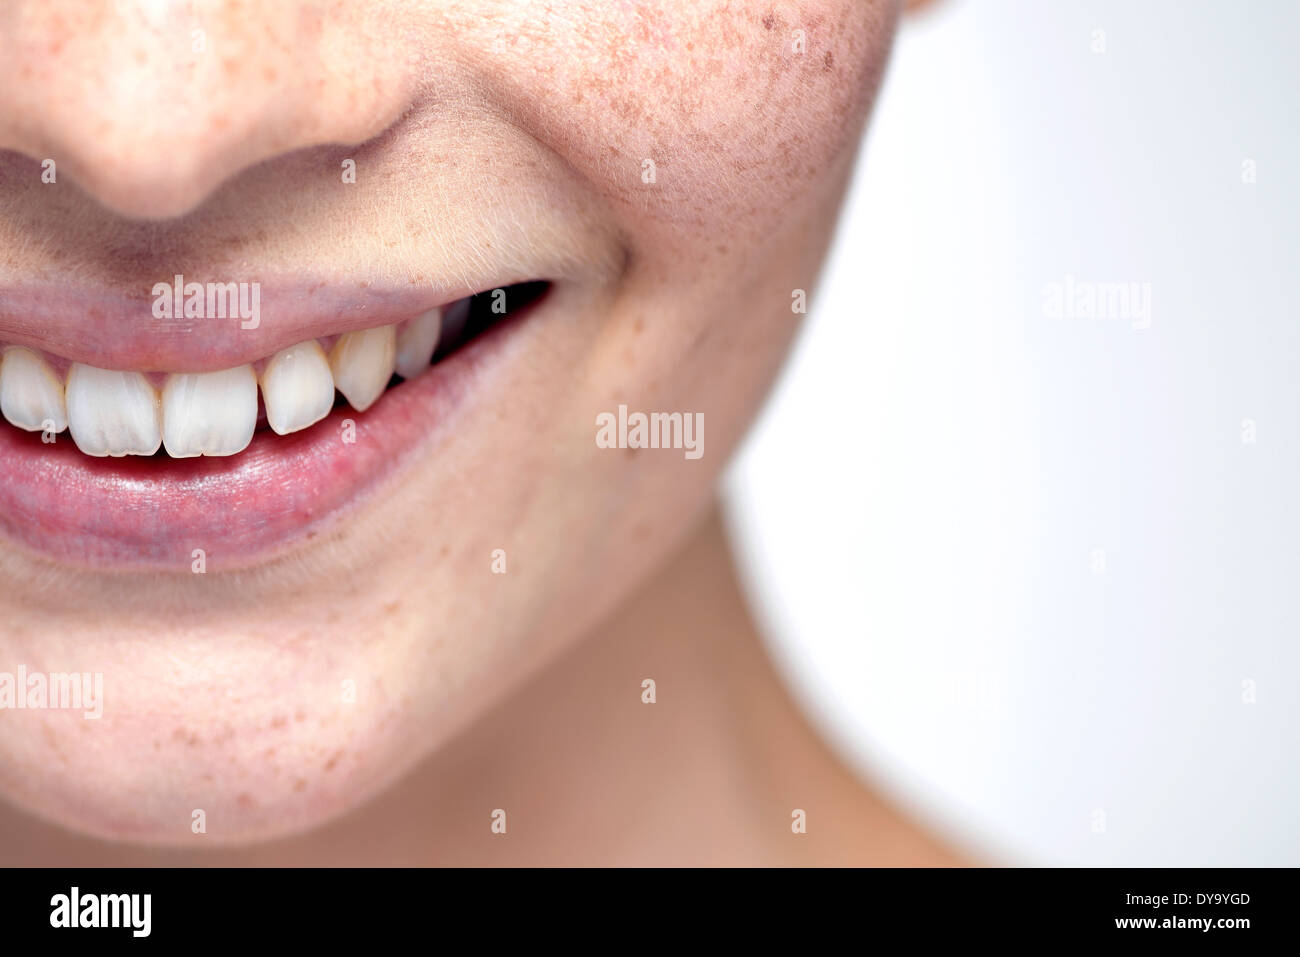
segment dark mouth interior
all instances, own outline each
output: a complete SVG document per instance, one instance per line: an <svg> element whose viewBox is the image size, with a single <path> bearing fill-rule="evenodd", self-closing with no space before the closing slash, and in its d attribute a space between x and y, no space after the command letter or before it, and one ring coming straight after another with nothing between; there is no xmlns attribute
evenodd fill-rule
<svg viewBox="0 0 1300 957"><path fill-rule="evenodd" d="M497 295L498 290L486 290L454 303L444 313L442 332L438 347L432 361L435 364L491 328L508 319L517 317L526 309L541 301L551 287L550 281L534 280L501 287L502 296ZM494 302L501 302L505 312L494 312Z"/></svg>

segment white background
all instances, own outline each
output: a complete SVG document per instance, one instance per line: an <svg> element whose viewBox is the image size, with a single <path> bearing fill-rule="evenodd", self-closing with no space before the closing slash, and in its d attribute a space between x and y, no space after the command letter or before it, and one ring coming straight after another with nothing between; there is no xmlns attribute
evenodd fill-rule
<svg viewBox="0 0 1300 957"><path fill-rule="evenodd" d="M904 24L831 259L790 365L731 477L731 502L753 598L782 667L810 714L853 763L941 830L994 862L1171 865L1300 865L1300 560L1300 332L1300 2L949 0ZM1049 318L1043 305L1046 285L1075 281L1151 284L1150 328L1119 318ZM1255 161L1257 183L1242 182L1246 159Z"/></svg>

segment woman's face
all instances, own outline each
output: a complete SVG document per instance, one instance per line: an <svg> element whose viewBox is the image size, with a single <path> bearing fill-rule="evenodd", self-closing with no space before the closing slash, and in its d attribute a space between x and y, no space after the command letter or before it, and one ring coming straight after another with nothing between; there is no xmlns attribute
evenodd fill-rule
<svg viewBox="0 0 1300 957"><path fill-rule="evenodd" d="M0 429L0 674L102 675L101 710L14 706L0 717L0 795L77 830L132 841L187 844L199 810L210 842L247 841L316 825L386 786L617 607L709 505L717 477L772 380L813 287L895 24L893 0L439 0L371 3L13 1L0 12L0 344L32 349L65 388L71 431ZM246 450L231 455L95 457L149 441L149 388L163 389L158 428L199 421L165 448L232 442L229 412L267 381L273 355L315 338L332 351L340 334L397 324L409 356L414 317L442 306L443 343L467 342L422 371L292 434L261 427ZM305 347L281 361L277 414L306 421L322 365ZM333 368L336 385L391 370L397 332L353 337ZM668 448L637 448L637 413L681 413ZM14 359L14 407L40 404L33 372ZM244 308L215 315L207 284L236 284ZM477 292L474 318L458 333L457 302ZM185 377L248 366L224 379Z"/></svg>

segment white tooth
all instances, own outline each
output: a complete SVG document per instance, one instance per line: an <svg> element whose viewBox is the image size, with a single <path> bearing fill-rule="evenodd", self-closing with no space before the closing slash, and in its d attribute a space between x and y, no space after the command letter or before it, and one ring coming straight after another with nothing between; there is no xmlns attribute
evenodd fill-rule
<svg viewBox="0 0 1300 957"><path fill-rule="evenodd" d="M333 407L335 386L327 357L317 340L309 340L280 351L269 360L263 372L261 386L269 425L277 433L283 435L305 429L327 416Z"/></svg>
<svg viewBox="0 0 1300 957"><path fill-rule="evenodd" d="M52 432L60 432L68 427L63 385L45 360L36 353L26 348L15 347L6 350L0 363L0 413L14 426L29 431L44 431L48 425Z"/></svg>
<svg viewBox="0 0 1300 957"><path fill-rule="evenodd" d="M176 459L202 455L229 456L243 451L251 441L257 422L257 380L251 364L239 367L217 372L198 374L172 374L167 379L162 392L163 442L168 454Z"/></svg>
<svg viewBox="0 0 1300 957"><path fill-rule="evenodd" d="M437 346L441 328L441 309L435 308L424 313L407 322L400 330L397 337L395 371L403 379L415 378L429 366Z"/></svg>
<svg viewBox="0 0 1300 957"><path fill-rule="evenodd" d="M383 393L393 374L395 365L396 339L395 325L347 333L339 338L330 354L330 364L336 387L357 411L365 411Z"/></svg>
<svg viewBox="0 0 1300 957"><path fill-rule="evenodd" d="M87 455L117 457L130 454L151 455L161 446L161 410L157 392L142 373L134 372L116 372L75 363L70 367L66 387L67 412L72 437L78 448Z"/></svg>

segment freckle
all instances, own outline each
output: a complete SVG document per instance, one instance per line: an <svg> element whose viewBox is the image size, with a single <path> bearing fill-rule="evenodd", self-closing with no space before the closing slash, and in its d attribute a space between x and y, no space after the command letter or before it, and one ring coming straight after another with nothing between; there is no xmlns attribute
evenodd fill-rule
<svg viewBox="0 0 1300 957"><path fill-rule="evenodd" d="M441 557L447 557L450 553L450 546L444 545L441 550Z"/></svg>
<svg viewBox="0 0 1300 957"><path fill-rule="evenodd" d="M339 750L333 754L324 766L324 770L327 772L331 771L337 764L343 755L343 751Z"/></svg>
<svg viewBox="0 0 1300 957"><path fill-rule="evenodd" d="M295 714L295 721L300 722L304 721L306 716L302 710L298 710Z"/></svg>
<svg viewBox="0 0 1300 957"><path fill-rule="evenodd" d="M153 746L156 751L161 749L161 742L156 739L153 742Z"/></svg>
<svg viewBox="0 0 1300 957"><path fill-rule="evenodd" d="M393 601L384 605L383 611L390 615L395 614L401 609L401 603L398 601Z"/></svg>
<svg viewBox="0 0 1300 957"><path fill-rule="evenodd" d="M255 802L251 795L246 793L242 793L236 798L238 806L244 809L248 809L255 806Z"/></svg>
<svg viewBox="0 0 1300 957"><path fill-rule="evenodd" d="M644 319L638 316L633 325L633 330L634 334L641 334L644 330Z"/></svg>
<svg viewBox="0 0 1300 957"><path fill-rule="evenodd" d="M278 72L272 67L268 66L264 68L263 74L265 79L268 83L274 83L278 78Z"/></svg>
<svg viewBox="0 0 1300 957"><path fill-rule="evenodd" d="M272 728L280 728L285 726L288 720L283 716L278 716L272 720L271 725Z"/></svg>
<svg viewBox="0 0 1300 957"><path fill-rule="evenodd" d="M265 753L265 757L269 758L274 756L276 752L276 748L272 747L267 749Z"/></svg>
<svg viewBox="0 0 1300 957"><path fill-rule="evenodd" d="M299 792L303 791L306 787L307 782L304 778L300 778L295 781L294 790Z"/></svg>

